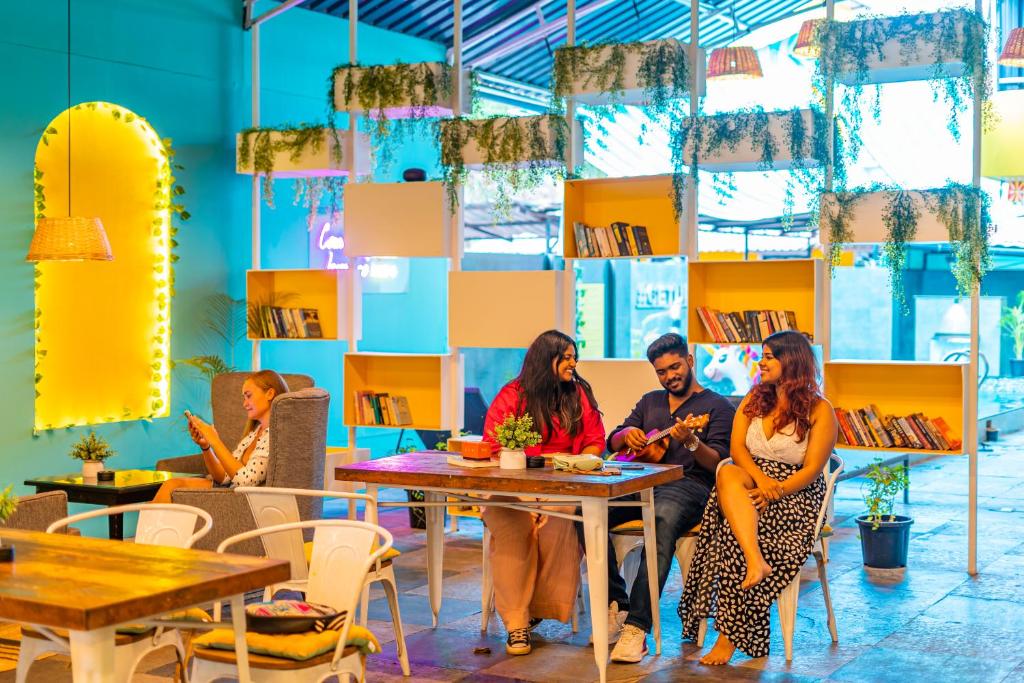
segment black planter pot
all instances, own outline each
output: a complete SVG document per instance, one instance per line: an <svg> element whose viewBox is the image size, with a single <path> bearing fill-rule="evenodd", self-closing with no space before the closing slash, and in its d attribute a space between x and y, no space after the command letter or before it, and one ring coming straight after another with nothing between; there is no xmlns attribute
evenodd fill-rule
<svg viewBox="0 0 1024 683"><path fill-rule="evenodd" d="M1010 359L1010 377L1024 377L1024 359Z"/></svg>
<svg viewBox="0 0 1024 683"><path fill-rule="evenodd" d="M425 507L408 507L409 521L410 527L416 529L426 529ZM423 490L406 490L407 498L410 502L422 502L426 499Z"/></svg>
<svg viewBox="0 0 1024 683"><path fill-rule="evenodd" d="M894 521L881 521L877 529L873 529L874 524L865 515L856 518L860 533L864 565L870 568L890 569L906 567L909 547L910 527L913 523L913 519L906 516L896 515Z"/></svg>

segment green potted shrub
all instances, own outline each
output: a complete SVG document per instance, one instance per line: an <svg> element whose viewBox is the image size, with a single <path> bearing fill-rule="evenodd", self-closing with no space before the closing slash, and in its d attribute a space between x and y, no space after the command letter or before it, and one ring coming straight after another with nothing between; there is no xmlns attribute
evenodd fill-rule
<svg viewBox="0 0 1024 683"><path fill-rule="evenodd" d="M104 439L97 436L95 432L90 430L89 434L81 438L72 448L70 456L75 459L81 460L83 477L87 479L95 479L98 472L104 469L103 461L117 454Z"/></svg>
<svg viewBox="0 0 1024 683"><path fill-rule="evenodd" d="M5 525L8 520L18 507L18 497L12 491L12 486L8 485L0 494L0 525ZM9 562L13 560L14 554L14 548L0 541L0 562Z"/></svg>
<svg viewBox="0 0 1024 683"><path fill-rule="evenodd" d="M499 466L502 469L526 469L526 454L525 449L539 444L542 438L540 434L533 429L533 421L531 416L527 414L520 416L507 414L502 423L495 426L493 431L495 439L501 446Z"/></svg>
<svg viewBox="0 0 1024 683"><path fill-rule="evenodd" d="M856 518L859 529L865 567L889 569L905 567L907 563L910 527L914 520L907 516L893 514L895 496L909 485L909 473L906 465L886 466L879 457L870 465L862 494L868 512Z"/></svg>
<svg viewBox="0 0 1024 683"><path fill-rule="evenodd" d="M1014 358L1010 359L1010 376L1015 377L1024 376L1024 291L1020 291L1017 296L1018 306L1005 306L1000 321L1002 328L1013 337Z"/></svg>

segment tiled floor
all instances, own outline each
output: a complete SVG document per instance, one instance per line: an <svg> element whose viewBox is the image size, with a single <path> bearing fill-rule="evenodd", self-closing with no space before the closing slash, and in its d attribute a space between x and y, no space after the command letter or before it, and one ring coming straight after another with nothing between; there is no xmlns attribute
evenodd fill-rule
<svg viewBox="0 0 1024 683"><path fill-rule="evenodd" d="M675 608L680 592L679 572L674 569L661 603L664 635L662 656L650 656L640 665L609 665L609 680L652 683L695 679L735 681L963 682L1024 681L1024 650L1016 644L1024 628L1024 538L1018 535L1024 524L1024 434L1013 435L979 458L979 576L967 576L967 458L947 457L920 463L912 469L911 505L899 510L915 517L908 570L902 575L868 575L863 568L854 516L861 511L860 479L839 484L829 574L838 623L839 645L830 644L819 583L812 563L805 568L797 618L793 662L786 664L777 623L773 621L772 655L755 661L737 654L732 666L711 668L697 664L698 648L682 641ZM479 632L480 523L465 520L459 532L447 537L441 626L433 630L426 595L424 532L409 529L405 510L390 510L383 515L383 524L392 530L403 555L396 563L401 606L415 681L581 683L597 679L592 650L586 646L589 625L585 618L577 635L566 625L545 622L538 628L534 652L525 658L506 656L499 622L494 620L487 634ZM383 592L373 591L370 625L386 644L384 653L369 658L367 682L402 682ZM54 657L35 666L32 681L69 681L66 662ZM140 682L168 681L171 672L162 659L144 663ZM0 683L14 680L13 671L0 674ZM490 647L490 654L473 654L478 647Z"/></svg>

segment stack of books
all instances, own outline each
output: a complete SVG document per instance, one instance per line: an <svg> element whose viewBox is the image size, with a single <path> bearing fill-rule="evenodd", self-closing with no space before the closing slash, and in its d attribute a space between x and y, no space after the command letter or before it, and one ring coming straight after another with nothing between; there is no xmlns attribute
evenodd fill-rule
<svg viewBox="0 0 1024 683"><path fill-rule="evenodd" d="M741 343L760 342L775 332L786 330L799 330L794 311L769 310L750 310L724 313L707 307L697 306L695 311L714 343Z"/></svg>
<svg viewBox="0 0 1024 683"><path fill-rule="evenodd" d="M840 427L840 442L849 445L876 448L895 448L922 449L946 451L958 451L963 443L956 437L948 425L941 417L929 418L920 412L901 417L881 413L875 405L871 404L863 408L848 411L838 407L834 408Z"/></svg>
<svg viewBox="0 0 1024 683"><path fill-rule="evenodd" d="M413 424L409 403L407 397L398 395L390 395L386 392L357 391L354 394L356 414L356 423L366 425L403 426Z"/></svg>
<svg viewBox="0 0 1024 683"><path fill-rule="evenodd" d="M256 319L260 328L250 332L258 332L261 338L322 338L323 334L317 309L303 308L286 308L267 306L260 306Z"/></svg>
<svg viewBox="0 0 1024 683"><path fill-rule="evenodd" d="M573 226L578 255L582 257L648 256L653 254L646 227L622 222L616 222L607 227L587 225L576 221Z"/></svg>

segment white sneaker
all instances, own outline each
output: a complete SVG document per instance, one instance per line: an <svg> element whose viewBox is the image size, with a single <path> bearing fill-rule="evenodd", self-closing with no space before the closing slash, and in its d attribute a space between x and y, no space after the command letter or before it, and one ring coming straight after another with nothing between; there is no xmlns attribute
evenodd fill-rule
<svg viewBox="0 0 1024 683"><path fill-rule="evenodd" d="M626 619L628 615L627 611L619 610L617 601L612 601L608 611L608 644L611 645L617 642ZM594 643L592 635L588 644Z"/></svg>
<svg viewBox="0 0 1024 683"><path fill-rule="evenodd" d="M620 637L611 654L611 661L622 663L639 663L648 652L646 641L646 632L631 624L627 624L622 629Z"/></svg>

